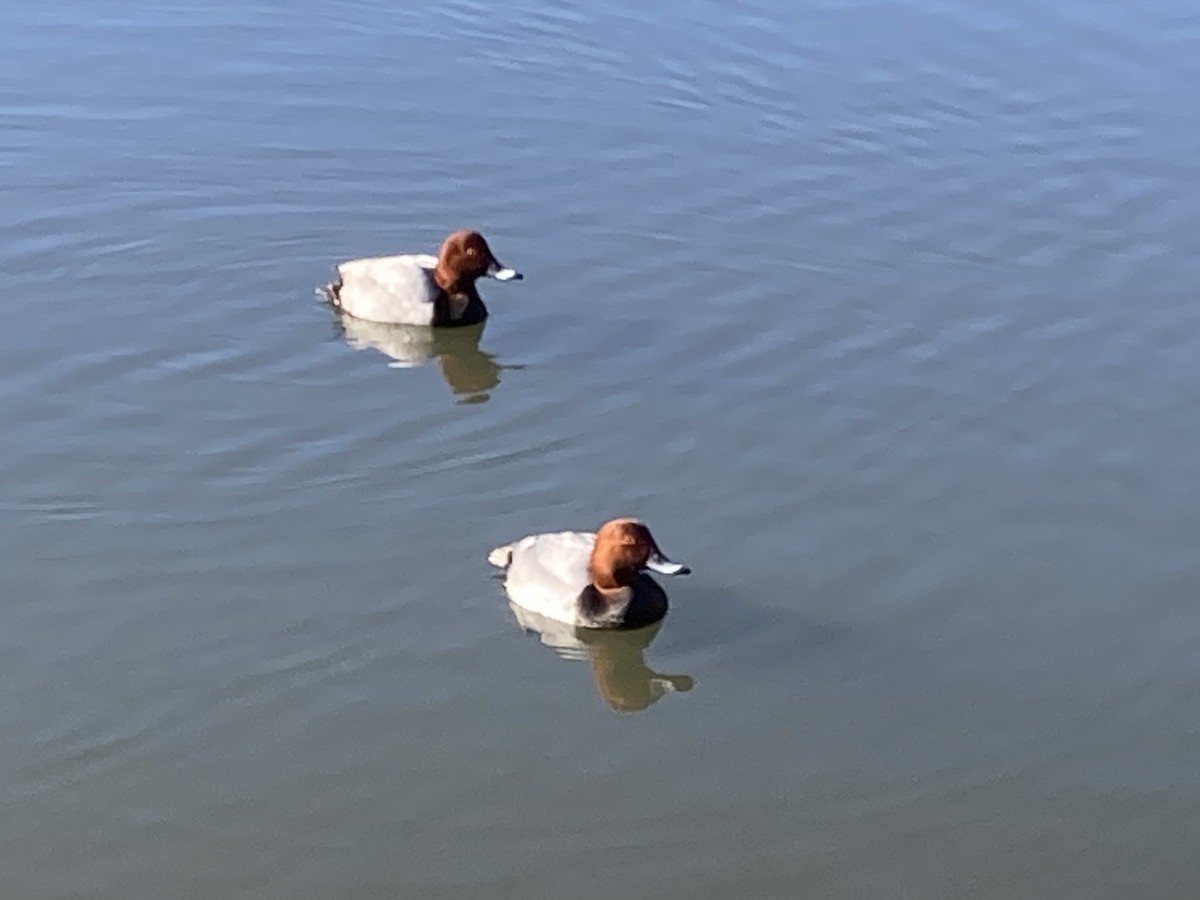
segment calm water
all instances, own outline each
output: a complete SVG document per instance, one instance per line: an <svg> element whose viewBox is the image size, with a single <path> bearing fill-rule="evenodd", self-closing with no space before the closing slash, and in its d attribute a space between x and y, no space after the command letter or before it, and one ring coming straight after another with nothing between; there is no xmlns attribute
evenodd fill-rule
<svg viewBox="0 0 1200 900"><path fill-rule="evenodd" d="M1194 898L1200 891L1200 303L1200 124L1195 115L1200 20L1191 2L874 3L456 1L405 11L379 0L318 4L9 0L0 11L0 256L8 325L0 335L0 881L11 898L758 897ZM674 609L658 634L606 641L565 660L517 625L484 558L488 548L534 530L585 528L621 512L641 515L694 575L669 584ZM430 336L339 322L312 292L343 257L433 247L448 229L477 225L525 282L483 287L494 316L483 331ZM672 676L679 690L658 697L653 673Z"/></svg>

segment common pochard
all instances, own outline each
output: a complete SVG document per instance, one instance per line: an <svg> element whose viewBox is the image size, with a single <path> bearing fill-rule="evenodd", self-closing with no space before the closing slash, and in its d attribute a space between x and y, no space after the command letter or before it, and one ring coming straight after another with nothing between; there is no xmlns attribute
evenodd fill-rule
<svg viewBox="0 0 1200 900"><path fill-rule="evenodd" d="M457 230L445 239L437 257L426 254L407 254L351 260L337 265L338 279L322 288L322 292L332 305L357 318L373 322L433 326L475 325L487 318L487 310L474 284L479 277L491 277L501 281L519 280L524 277L513 269L503 266L496 258L483 236L477 231Z"/></svg>
<svg viewBox="0 0 1200 900"><path fill-rule="evenodd" d="M505 571L505 589L512 603L550 619L584 628L640 628L663 619L669 606L665 592L644 570L667 575L689 574L690 569L665 557L647 527L636 519L620 518L606 522L595 532L563 532L532 535L490 551L488 561Z"/></svg>

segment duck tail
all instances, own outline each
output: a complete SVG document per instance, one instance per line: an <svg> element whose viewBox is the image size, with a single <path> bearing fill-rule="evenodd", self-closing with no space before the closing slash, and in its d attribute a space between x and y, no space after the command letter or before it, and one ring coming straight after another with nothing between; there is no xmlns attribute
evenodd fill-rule
<svg viewBox="0 0 1200 900"><path fill-rule="evenodd" d="M340 280L321 286L315 293L335 308L341 308L340 295L340 291L342 284Z"/></svg>
<svg viewBox="0 0 1200 900"><path fill-rule="evenodd" d="M508 544L494 549L490 551L487 558L489 563L501 569L505 569L510 565L512 557L512 544Z"/></svg>

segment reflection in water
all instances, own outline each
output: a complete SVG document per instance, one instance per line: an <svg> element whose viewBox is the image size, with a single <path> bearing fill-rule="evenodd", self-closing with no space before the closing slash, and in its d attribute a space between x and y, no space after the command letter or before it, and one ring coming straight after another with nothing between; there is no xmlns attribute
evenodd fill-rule
<svg viewBox="0 0 1200 900"><path fill-rule="evenodd" d="M566 660L589 660L597 692L607 705L617 712L645 710L667 693L691 691L694 683L692 676L662 674L648 667L644 659L644 652L658 632L663 622L632 631L584 629L546 618L510 603L510 607L517 621L526 631L538 634L542 643L553 649Z"/></svg>
<svg viewBox="0 0 1200 900"><path fill-rule="evenodd" d="M446 328L368 322L345 314L337 314L341 330L348 344L356 349L374 348L392 359L388 366L395 368L414 368L422 366L431 359L436 359L444 379L461 403L482 403L489 399L489 392L499 385L501 368L517 368L501 366L491 355L480 350L479 346L486 322L473 326Z"/></svg>

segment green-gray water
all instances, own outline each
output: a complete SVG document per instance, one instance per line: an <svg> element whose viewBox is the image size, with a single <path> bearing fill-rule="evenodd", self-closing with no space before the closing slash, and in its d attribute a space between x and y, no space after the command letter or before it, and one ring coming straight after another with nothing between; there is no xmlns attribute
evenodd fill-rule
<svg viewBox="0 0 1200 900"><path fill-rule="evenodd" d="M1200 22L1190 4L784 3L388 3L7 2L0 14L0 274L8 325L0 334L0 894L22 900L437 898L1194 898L1200 890L1200 504L1200 127L1195 114ZM694 575L668 583L673 610L649 647L605 643L591 662L563 659L518 628L484 557L490 547L534 531L590 527L615 514L639 514ZM339 258L434 247L455 226L478 226L524 283L482 286L493 316L482 333L447 335L424 347L410 335L340 325L312 294ZM646 670L695 680L646 707Z"/></svg>

